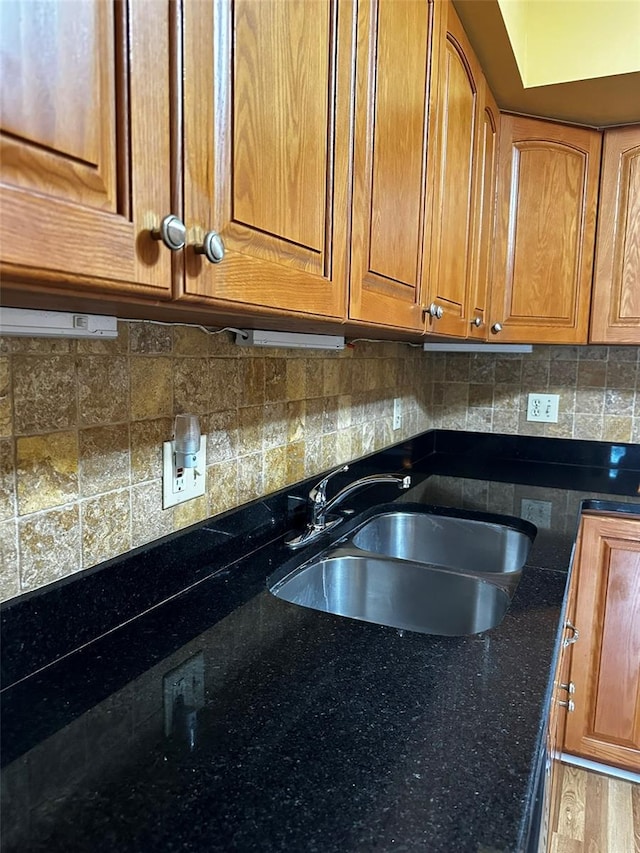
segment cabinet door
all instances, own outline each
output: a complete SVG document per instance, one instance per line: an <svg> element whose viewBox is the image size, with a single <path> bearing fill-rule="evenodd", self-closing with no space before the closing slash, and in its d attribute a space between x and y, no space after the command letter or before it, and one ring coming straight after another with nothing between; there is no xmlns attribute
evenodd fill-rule
<svg viewBox="0 0 640 853"><path fill-rule="evenodd" d="M429 138L429 97L433 49L437 48L437 33L434 39L435 17L441 18L442 6L426 0L364 0L358 8L358 57L356 103L352 257L350 296L350 318L418 330L423 327L420 293L428 181L426 161Z"/></svg>
<svg viewBox="0 0 640 853"><path fill-rule="evenodd" d="M571 679L575 685L575 711L567 716L564 751L640 773L640 518L592 516L584 519L578 578L575 620L581 635L572 652Z"/></svg>
<svg viewBox="0 0 640 853"><path fill-rule="evenodd" d="M514 116L502 116L499 151L495 273L492 288L491 322L502 327L495 342L568 343L586 343L587 339L600 159L601 135L596 131Z"/></svg>
<svg viewBox="0 0 640 853"><path fill-rule="evenodd" d="M283 2L236 0L232 2L188 2L183 4L184 114L181 128L184 208L188 237L180 295L183 299L216 300L216 307L238 309L239 303L344 318L349 214L349 158L351 142L351 100L355 14L352 2L333 3L328 0L290 0ZM211 263L194 250L210 230L221 235L226 252L221 263Z"/></svg>
<svg viewBox="0 0 640 853"><path fill-rule="evenodd" d="M601 180L590 340L595 343L640 344L640 210L640 125L605 131Z"/></svg>
<svg viewBox="0 0 640 853"><path fill-rule="evenodd" d="M488 332L489 307L488 303L493 267L495 220L495 197L500 119L500 113L484 78L480 82L480 119L477 136L476 159L475 163L476 187L474 206L476 218L474 236L474 267L471 285L468 315L470 319L470 337L486 340Z"/></svg>
<svg viewBox="0 0 640 853"><path fill-rule="evenodd" d="M477 135L481 118L479 89L482 72L452 4L447 4L447 20L446 37L441 58L436 126L438 138L435 154L437 160L433 210L431 214L431 260L426 282L426 304L442 308L442 316L427 315L427 332L466 337L470 330L469 304L474 287L475 263L473 253L477 211L475 206L476 152Z"/></svg>
<svg viewBox="0 0 640 853"><path fill-rule="evenodd" d="M156 296L170 296L171 260L169 251L151 238L150 232L170 210L170 129L169 6L163 1L118 3L95 0L68 3L56 0L3 0L0 4L0 89L1 107L0 156L1 255L4 280L39 289L59 285L85 291L134 290Z"/></svg>

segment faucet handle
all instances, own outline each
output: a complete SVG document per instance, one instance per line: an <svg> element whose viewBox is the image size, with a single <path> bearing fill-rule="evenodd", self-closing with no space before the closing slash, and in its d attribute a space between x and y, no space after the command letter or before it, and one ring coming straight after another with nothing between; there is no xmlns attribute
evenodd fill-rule
<svg viewBox="0 0 640 853"><path fill-rule="evenodd" d="M331 472L311 489L309 493L309 501L314 504L324 504L326 501L326 490L328 481L338 474L349 470L349 466L345 464L345 465Z"/></svg>

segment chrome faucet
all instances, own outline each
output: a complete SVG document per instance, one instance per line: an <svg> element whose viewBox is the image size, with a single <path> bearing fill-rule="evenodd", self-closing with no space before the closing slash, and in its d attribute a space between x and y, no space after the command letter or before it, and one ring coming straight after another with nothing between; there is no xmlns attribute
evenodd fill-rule
<svg viewBox="0 0 640 853"><path fill-rule="evenodd" d="M331 500L327 500L326 493L328 481L336 475L350 470L347 464L330 473L312 488L308 497L308 502L310 518L304 533L287 540L288 547L292 549L300 548L311 542L339 522L341 518L329 519L329 513L349 496L360 488L379 483L394 483L399 489L408 489L411 484L411 477L407 475L403 477L391 474L376 474L363 477L349 484L339 491Z"/></svg>

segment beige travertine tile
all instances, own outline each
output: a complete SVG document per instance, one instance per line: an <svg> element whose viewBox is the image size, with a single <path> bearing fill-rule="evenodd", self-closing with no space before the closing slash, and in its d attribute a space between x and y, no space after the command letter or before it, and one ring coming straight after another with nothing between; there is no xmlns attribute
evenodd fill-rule
<svg viewBox="0 0 640 853"><path fill-rule="evenodd" d="M576 413L574 417L574 426L573 437L581 439L600 440L603 432L603 414L592 414Z"/></svg>
<svg viewBox="0 0 640 853"><path fill-rule="evenodd" d="M288 438L287 409L286 403L274 403L265 405L264 410L263 439L263 449L268 450L287 444Z"/></svg>
<svg viewBox="0 0 640 853"><path fill-rule="evenodd" d="M2 439L0 442L0 521L12 518L16 515L16 485L14 447L13 440L9 439Z"/></svg>
<svg viewBox="0 0 640 853"><path fill-rule="evenodd" d="M341 361L334 359L325 359L323 366L323 392L324 396L337 396L340 391L340 369Z"/></svg>
<svg viewBox="0 0 640 853"><path fill-rule="evenodd" d="M207 493L209 515L218 514L238 505L238 462L235 458L220 464L210 465L207 469Z"/></svg>
<svg viewBox="0 0 640 853"><path fill-rule="evenodd" d="M492 407L493 403L493 392L494 388L493 384L469 384L468 403L470 407Z"/></svg>
<svg viewBox="0 0 640 853"><path fill-rule="evenodd" d="M286 485L287 481L287 446L279 446L265 450L263 466L263 480L265 492L268 493L276 491Z"/></svg>
<svg viewBox="0 0 640 853"><path fill-rule="evenodd" d="M545 435L550 437L567 438L573 438L574 422L574 418L573 411L567 412L563 412L560 409L557 423L550 423L546 425Z"/></svg>
<svg viewBox="0 0 640 853"><path fill-rule="evenodd" d="M131 420L138 420L158 418L173 415L173 383L172 360L168 357L158 357L152 358L140 356L132 356L130 360L131 402Z"/></svg>
<svg viewBox="0 0 640 853"><path fill-rule="evenodd" d="M162 477L163 453L163 443L171 439L173 432L173 422L171 418L159 418L159 419L135 422L130 423L131 482L137 483Z"/></svg>
<svg viewBox="0 0 640 853"><path fill-rule="evenodd" d="M469 354L465 353L446 353L446 359L444 376L445 382L460 382L469 383L471 364Z"/></svg>
<svg viewBox="0 0 640 853"><path fill-rule="evenodd" d="M210 376L209 372L210 358L181 357L173 360L173 414L184 413L194 413L200 415L207 413L210 409L211 393Z"/></svg>
<svg viewBox="0 0 640 853"><path fill-rule="evenodd" d="M243 376L246 362L239 364L238 359L224 358L210 358L208 368L210 389L209 394L211 411L228 411L237 409L243 395L243 391L239 384L239 370Z"/></svg>
<svg viewBox="0 0 640 853"><path fill-rule="evenodd" d="M132 322L130 325L130 349L131 353L148 355L169 354L172 352L172 327L142 321L140 322Z"/></svg>
<svg viewBox="0 0 640 853"><path fill-rule="evenodd" d="M490 432L492 429L492 424L493 410L490 408L479 408L470 408L467 413L467 429L485 432Z"/></svg>
<svg viewBox="0 0 640 853"><path fill-rule="evenodd" d="M350 395L343 395L338 398L337 423L337 429L340 431L349 430L352 422L352 403Z"/></svg>
<svg viewBox="0 0 640 853"><path fill-rule="evenodd" d="M209 337L221 337L209 335L201 329L194 326L183 326L177 325L172 328L173 344L173 351L174 355L206 356L211 354Z"/></svg>
<svg viewBox="0 0 640 853"><path fill-rule="evenodd" d="M560 361L576 361L579 357L579 351L580 347L572 346L556 346L550 348L549 356L551 361L557 360Z"/></svg>
<svg viewBox="0 0 640 853"><path fill-rule="evenodd" d="M323 435L321 439L321 461L322 469L330 469L335 467L340 463L337 454L337 436L336 432L331 434Z"/></svg>
<svg viewBox="0 0 640 853"><path fill-rule="evenodd" d="M305 399L319 398L323 396L324 386L324 363L322 359L318 358L305 358Z"/></svg>
<svg viewBox="0 0 640 853"><path fill-rule="evenodd" d="M20 585L17 543L17 526L14 519L0 523L0 602L20 594Z"/></svg>
<svg viewBox="0 0 640 853"><path fill-rule="evenodd" d="M173 531L173 508L162 510L162 479L131 486L131 543L134 548L169 534Z"/></svg>
<svg viewBox="0 0 640 853"><path fill-rule="evenodd" d="M295 400L287 403L286 419L287 429L287 442L292 443L296 443L304 440L306 423L306 402L303 400Z"/></svg>
<svg viewBox="0 0 640 853"><path fill-rule="evenodd" d="M283 402L287 400L287 371L285 358L265 358L264 362L265 378L265 400L268 403Z"/></svg>
<svg viewBox="0 0 640 853"><path fill-rule="evenodd" d="M546 390L549 382L550 370L550 362L546 361L534 360L530 361L523 358L522 369L522 381L524 389L530 388L540 392Z"/></svg>
<svg viewBox="0 0 640 853"><path fill-rule="evenodd" d="M79 431L79 472L80 494L85 497L125 487L130 484L130 437L128 423L113 426L88 428Z"/></svg>
<svg viewBox="0 0 640 853"><path fill-rule="evenodd" d="M550 387L561 386L575 388L577 381L577 376L579 363L576 361L568 361L550 360L549 381Z"/></svg>
<svg viewBox="0 0 640 853"><path fill-rule="evenodd" d="M604 390L599 388L588 388L578 387L576 391L576 396L575 409L576 413L594 415L601 415L604 410Z"/></svg>
<svg viewBox="0 0 640 853"><path fill-rule="evenodd" d="M286 455L286 473L287 483L294 483L305 478L305 440L289 443L285 449Z"/></svg>
<svg viewBox="0 0 640 853"><path fill-rule="evenodd" d="M623 362L609 362L607 365L607 387L613 389L632 389L636 387L637 377L637 366L635 363Z"/></svg>
<svg viewBox="0 0 640 853"><path fill-rule="evenodd" d="M363 433L364 429L362 424L354 424L349 430L352 458L358 458L364 455L364 444Z"/></svg>
<svg viewBox="0 0 640 853"><path fill-rule="evenodd" d="M208 339L209 354L212 356L218 356L234 358L239 358L243 351L243 348L235 344L235 333L229 332L218 332L220 333L207 335Z"/></svg>
<svg viewBox="0 0 640 853"><path fill-rule="evenodd" d="M242 456L238 460L238 498L241 503L248 502L261 496L264 492L263 472L262 468L263 462L263 454L260 452Z"/></svg>
<svg viewBox="0 0 640 853"><path fill-rule="evenodd" d="M73 356L67 355L43 356L20 356L12 357L14 414L16 435L64 429L74 426L77 421L76 369Z"/></svg>
<svg viewBox="0 0 640 853"><path fill-rule="evenodd" d="M289 359L286 363L287 385L287 399L290 401L304 399L306 394L306 362L302 359Z"/></svg>
<svg viewBox="0 0 640 853"><path fill-rule="evenodd" d="M615 362L626 362L632 364L637 364L640 353L640 347L636 346L610 346L608 359L610 363Z"/></svg>
<svg viewBox="0 0 640 853"><path fill-rule="evenodd" d="M352 447L351 434L350 429L337 433L336 450L336 455L338 464L347 463L351 461L352 457Z"/></svg>
<svg viewBox="0 0 640 853"><path fill-rule="evenodd" d="M78 499L78 467L79 461L77 432L73 431L62 432L18 438L16 448L16 466L18 513L24 515L68 503Z"/></svg>
<svg viewBox="0 0 640 853"><path fill-rule="evenodd" d="M81 503L82 561L82 565L86 568L123 553L131 548L131 513L129 488L87 499Z"/></svg>
<svg viewBox="0 0 640 853"><path fill-rule="evenodd" d="M86 356L79 359L78 368L78 385L79 423L86 426L126 422L130 419L129 359L125 357Z"/></svg>
<svg viewBox="0 0 640 853"><path fill-rule="evenodd" d="M76 351L77 342L70 339L60 338L20 337L11 337L7 339L9 342L9 351L16 354L27 354L27 353L44 355L65 354L72 353Z"/></svg>
<svg viewBox="0 0 640 853"><path fill-rule="evenodd" d="M11 383L10 359L3 355L0 359L0 437L7 437L12 435L13 427L13 407Z"/></svg>
<svg viewBox="0 0 640 853"><path fill-rule="evenodd" d="M322 424L321 429L323 434L334 433L338 430L338 408L339 406L337 397L329 397L324 399L324 403L322 415Z"/></svg>
<svg viewBox="0 0 640 853"><path fill-rule="evenodd" d="M495 372L495 380L496 384L504 384L511 385L516 384L520 385L522 374L522 358L515 356L511 357L501 357L496 359Z"/></svg>
<svg viewBox="0 0 640 853"><path fill-rule="evenodd" d="M606 384L606 363L601 361L593 361L581 360L578 364L577 384L581 387L604 387Z"/></svg>
<svg viewBox="0 0 640 853"><path fill-rule="evenodd" d="M240 409L238 412L238 453L243 456L262 452L263 448L264 422L264 409L260 406L252 406L254 407Z"/></svg>
<svg viewBox="0 0 640 853"><path fill-rule="evenodd" d="M604 346L592 346L582 346L578 347L578 356L579 360L602 360L606 361L608 357L608 347Z"/></svg>
<svg viewBox="0 0 640 853"><path fill-rule="evenodd" d="M18 535L20 555L21 590L26 590L40 587L48 583L78 570L81 566L81 543L79 507L75 505L51 510L22 518L18 522Z"/></svg>
<svg viewBox="0 0 640 853"><path fill-rule="evenodd" d="M348 355L344 355L339 359L338 364L339 377L338 378L338 394L342 395L351 394L353 389L352 374L352 361L351 354L349 351Z"/></svg>
<svg viewBox="0 0 640 853"><path fill-rule="evenodd" d="M174 527L176 531L204 520L209 516L208 498L206 494L193 499L189 500L174 507Z"/></svg>
<svg viewBox="0 0 640 853"><path fill-rule="evenodd" d="M237 405L243 407L264 405L265 397L265 370L264 359L253 357L251 358L241 359L238 363L239 374L238 381L238 398Z"/></svg>
<svg viewBox="0 0 640 853"><path fill-rule="evenodd" d="M447 409L454 410L452 409L466 410L469 403L469 391L471 386L466 383L453 383L449 384L445 383L443 387L443 404Z"/></svg>
<svg viewBox="0 0 640 853"><path fill-rule="evenodd" d="M604 418L602 439L606 441L615 442L630 442L632 439L632 420L631 416L621 416L605 414Z"/></svg>
<svg viewBox="0 0 640 853"><path fill-rule="evenodd" d="M608 388L605 390L604 407L604 411L605 415L617 415L632 416L634 407L635 393L632 389L616 389Z"/></svg>
<svg viewBox="0 0 640 853"><path fill-rule="evenodd" d="M375 444L377 449L381 449L394 443L394 439L391 421L379 420L375 424Z"/></svg>
<svg viewBox="0 0 640 853"><path fill-rule="evenodd" d="M238 411L227 411L215 412L203 421L203 429L207 436L207 465L213 465L234 458L238 455L239 444L238 433Z"/></svg>
<svg viewBox="0 0 640 853"><path fill-rule="evenodd" d="M311 476L323 471L322 456L322 440L321 436L315 436L313 437L307 437L305 441L305 477Z"/></svg>

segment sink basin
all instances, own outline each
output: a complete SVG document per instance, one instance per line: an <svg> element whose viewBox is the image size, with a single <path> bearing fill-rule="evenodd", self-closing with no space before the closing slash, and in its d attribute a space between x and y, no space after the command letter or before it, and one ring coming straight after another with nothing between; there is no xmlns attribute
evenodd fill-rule
<svg viewBox="0 0 640 853"><path fill-rule="evenodd" d="M485 631L499 624L508 609L511 597L504 589L481 578L415 563L364 555L345 553L321 557L277 581L270 589L275 596L295 604L334 614L383 625L425 633L452 636L459 636Z"/></svg>
<svg viewBox="0 0 640 853"><path fill-rule="evenodd" d="M349 540L357 548L371 553L474 573L507 573L518 572L525 563L532 544L532 537L527 533L505 524L431 513L394 511L379 515L366 522Z"/></svg>

